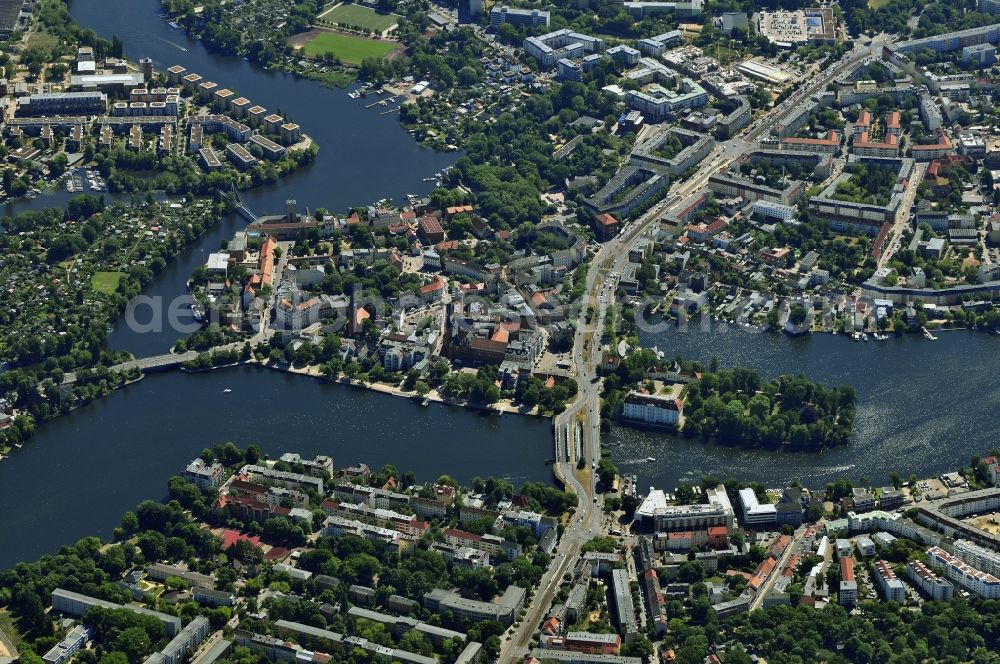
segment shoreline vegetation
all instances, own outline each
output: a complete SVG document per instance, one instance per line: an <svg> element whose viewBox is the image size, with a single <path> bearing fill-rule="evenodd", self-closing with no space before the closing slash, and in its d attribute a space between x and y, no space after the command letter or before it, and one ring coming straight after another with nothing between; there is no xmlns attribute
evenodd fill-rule
<svg viewBox="0 0 1000 664"><path fill-rule="evenodd" d="M621 416L627 393L637 390L652 395L674 392L683 412L683 419L675 434L721 445L798 452L818 452L825 448L848 444L854 425L857 397L853 386L827 387L802 375L782 375L772 379L763 378L758 371L742 368L720 369L715 358L707 369L697 362L689 362L679 357L669 361L650 349L641 348L626 356L614 371L606 372L602 395L602 428L606 430L615 421L634 427L637 423Z"/></svg>

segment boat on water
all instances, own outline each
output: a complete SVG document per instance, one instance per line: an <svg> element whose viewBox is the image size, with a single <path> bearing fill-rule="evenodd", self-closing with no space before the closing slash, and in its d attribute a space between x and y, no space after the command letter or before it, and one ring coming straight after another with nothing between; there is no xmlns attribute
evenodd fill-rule
<svg viewBox="0 0 1000 664"><path fill-rule="evenodd" d="M233 391L229 388L227 388L222 391L225 393L230 393Z"/></svg>
<svg viewBox="0 0 1000 664"><path fill-rule="evenodd" d="M174 21L171 21L167 24L172 28L177 29L181 29L180 25Z"/></svg>
<svg viewBox="0 0 1000 664"><path fill-rule="evenodd" d="M866 342L869 340L869 337L867 333L863 333L861 339Z"/></svg>
<svg viewBox="0 0 1000 664"><path fill-rule="evenodd" d="M430 400L429 398L425 398L421 401L420 405L426 407L430 405Z"/></svg>
<svg viewBox="0 0 1000 664"><path fill-rule="evenodd" d="M656 460L656 458L651 456L649 457L647 457L646 460L648 462L655 462Z"/></svg>

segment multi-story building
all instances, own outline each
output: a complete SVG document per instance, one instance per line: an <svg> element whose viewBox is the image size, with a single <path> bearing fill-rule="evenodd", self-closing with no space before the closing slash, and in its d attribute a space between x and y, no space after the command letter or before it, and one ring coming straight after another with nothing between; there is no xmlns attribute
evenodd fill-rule
<svg viewBox="0 0 1000 664"><path fill-rule="evenodd" d="M710 495L708 504L668 505L663 491L651 489L635 512L635 518L644 526L660 532L704 530L713 526L724 526L730 531L734 522L734 512L724 490Z"/></svg>
<svg viewBox="0 0 1000 664"><path fill-rule="evenodd" d="M66 116L81 115L85 116L103 114L107 109L107 95L100 92L65 92L61 93L43 93L28 95L17 100L17 116L40 116L61 115Z"/></svg>
<svg viewBox="0 0 1000 664"><path fill-rule="evenodd" d="M614 601L615 617L618 630L626 644L631 644L638 632L638 625L630 586L628 570L620 568L612 571L612 596Z"/></svg>
<svg viewBox="0 0 1000 664"><path fill-rule="evenodd" d="M271 486L285 486L289 488L311 489L322 495L323 491L323 479L309 475L276 470L270 467L257 465L245 465L240 472L249 477L252 481Z"/></svg>
<svg viewBox="0 0 1000 664"><path fill-rule="evenodd" d="M954 586L950 582L939 577L921 561L912 561L907 564L907 575L921 590L933 600L948 601L954 597Z"/></svg>
<svg viewBox="0 0 1000 664"><path fill-rule="evenodd" d="M781 150L789 149L797 151L827 154L835 154L839 149L841 140L839 133L831 129L825 138L808 138L790 137L780 139L779 146Z"/></svg>
<svg viewBox="0 0 1000 664"><path fill-rule="evenodd" d="M683 42L683 35L680 30L674 30L656 36L639 40L638 45L643 54L649 56L658 57L664 54L666 50Z"/></svg>
<svg viewBox="0 0 1000 664"><path fill-rule="evenodd" d="M991 575L1000 577L1000 554L996 551L985 548L967 540L960 539L955 541L953 548L954 555L966 563Z"/></svg>
<svg viewBox="0 0 1000 664"><path fill-rule="evenodd" d="M855 138L852 147L852 152L858 156L891 158L899 156L900 147L898 135L888 134L883 141L877 141L869 140L869 132L863 132Z"/></svg>
<svg viewBox="0 0 1000 664"><path fill-rule="evenodd" d="M885 601L904 603L906 599L906 595L905 588L892 569L888 562L880 559L874 564L875 579L881 591Z"/></svg>
<svg viewBox="0 0 1000 664"><path fill-rule="evenodd" d="M796 207L764 200L753 201L752 208L753 214L775 219L785 221L795 218L797 211Z"/></svg>
<svg viewBox="0 0 1000 664"><path fill-rule="evenodd" d="M195 616L159 653L155 653L145 661L150 664L182 664L188 655L195 651L200 644L206 639L211 632L211 626L207 618L203 616Z"/></svg>
<svg viewBox="0 0 1000 664"><path fill-rule="evenodd" d="M638 21L646 16L668 12L680 17L696 17L700 15L704 4L703 0L644 1L626 1L622 5L630 15Z"/></svg>
<svg viewBox="0 0 1000 664"><path fill-rule="evenodd" d="M954 153L954 146L942 129L939 128L937 142L926 144L912 144L911 149L913 159L917 161L928 161L941 158L950 155Z"/></svg>
<svg viewBox="0 0 1000 664"><path fill-rule="evenodd" d="M225 470L223 466L216 462L209 464L200 458L196 458L189 463L182 475L183 478L195 485L200 489L205 490L219 486L224 478Z"/></svg>
<svg viewBox="0 0 1000 664"><path fill-rule="evenodd" d="M759 501L754 490L750 488L744 488L739 491L739 496L743 509L744 522L748 528L753 528L771 526L775 526L777 519L777 513L776 506L770 503L762 504Z"/></svg>
<svg viewBox="0 0 1000 664"><path fill-rule="evenodd" d="M495 6L491 9L490 16L491 27L495 28L504 23L519 26L548 26L550 21L550 12L536 9L523 9L511 8L505 5L500 7Z"/></svg>
<svg viewBox="0 0 1000 664"><path fill-rule="evenodd" d="M561 58L570 60L582 57L586 54L594 54L604 51L605 45L603 39L565 29L562 29L536 37L529 37L524 40L523 47L527 55L535 58L544 69L552 68Z"/></svg>
<svg viewBox="0 0 1000 664"><path fill-rule="evenodd" d="M463 598L459 593L439 588L435 589L423 595L423 604L426 609L436 612L450 611L456 617L474 622L493 620L505 625L511 624L523 606L526 594L525 590L517 586L510 585L503 594L493 602L486 602Z"/></svg>
<svg viewBox="0 0 1000 664"><path fill-rule="evenodd" d="M91 633L89 628L84 625L76 625L56 644L42 656L42 660L47 664L62 664L70 659L73 655L79 651L90 637Z"/></svg>
<svg viewBox="0 0 1000 664"><path fill-rule="evenodd" d="M679 422L683 412L683 401L672 396L652 395L633 390L625 398L623 408L623 418L627 420L649 424L676 427Z"/></svg>
<svg viewBox="0 0 1000 664"><path fill-rule="evenodd" d="M969 591L988 599L1000 599L1000 579L993 575L973 567L965 563L959 558L945 551L939 547L933 547L927 551L928 559L931 565L943 568L947 578Z"/></svg>
<svg viewBox="0 0 1000 664"><path fill-rule="evenodd" d="M191 586L195 587L212 588L215 584L215 578L212 576L190 571L184 568L160 563L153 563L147 567L146 571L149 577L155 580L162 581L172 577L180 578Z"/></svg>
<svg viewBox="0 0 1000 664"><path fill-rule="evenodd" d="M99 607L110 609L124 609L155 618L162 623L166 634L172 637L177 635L181 630L181 621L179 617L166 614L142 607L128 604L122 605L63 589L58 587L51 593L52 608L56 611L75 617L83 617L90 608Z"/></svg>
<svg viewBox="0 0 1000 664"><path fill-rule="evenodd" d="M840 579L838 591L838 603L845 608L852 608L856 605L858 596L858 588L854 571L854 559L848 556L840 559Z"/></svg>
<svg viewBox="0 0 1000 664"><path fill-rule="evenodd" d="M993 24L985 26L918 39L896 43L895 50L900 53L914 53L923 50L930 50L938 52L946 52L955 51L967 46L986 43L997 44L1000 40L1000 24Z"/></svg>

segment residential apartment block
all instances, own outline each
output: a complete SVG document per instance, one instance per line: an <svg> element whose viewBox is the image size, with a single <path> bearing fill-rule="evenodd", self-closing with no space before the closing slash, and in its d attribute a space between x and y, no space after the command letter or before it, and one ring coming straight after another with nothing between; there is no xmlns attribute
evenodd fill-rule
<svg viewBox="0 0 1000 664"><path fill-rule="evenodd" d="M904 603L906 599L906 595L905 588L892 569L888 562L884 560L877 560L874 566L874 578L882 594L885 601L892 601L900 603Z"/></svg>
<svg viewBox="0 0 1000 664"><path fill-rule="evenodd" d="M969 591L988 599L1000 599L1000 579L993 575L973 567L965 563L959 558L950 554L939 547L932 547L927 553L930 564L942 567L947 578Z"/></svg>

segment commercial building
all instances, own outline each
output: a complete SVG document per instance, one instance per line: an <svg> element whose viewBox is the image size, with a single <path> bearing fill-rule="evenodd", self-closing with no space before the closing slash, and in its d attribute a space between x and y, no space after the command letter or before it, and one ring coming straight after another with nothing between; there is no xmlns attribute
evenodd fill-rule
<svg viewBox="0 0 1000 664"><path fill-rule="evenodd" d="M450 611L457 617L474 622L479 622L489 620L497 621L505 625L510 625L524 604L526 592L523 588L511 584L499 598L492 602L486 602L464 598L456 592L438 588L424 594L423 599L424 607L431 611L439 612Z"/></svg>
<svg viewBox="0 0 1000 664"><path fill-rule="evenodd" d="M626 569L619 568L612 570L612 583L611 592L614 602L615 619L618 630L626 644L631 644L635 637L639 632L630 585L628 573Z"/></svg>
<svg viewBox="0 0 1000 664"><path fill-rule="evenodd" d="M907 564L906 572L908 576L914 584L933 600L948 601L954 597L954 586L950 582L939 577L921 561L912 561Z"/></svg>
<svg viewBox="0 0 1000 664"><path fill-rule="evenodd" d="M880 559L874 564L874 576L885 601L891 601L900 603L904 603L906 599L906 595L905 588L892 569L888 562Z"/></svg>
<svg viewBox="0 0 1000 664"><path fill-rule="evenodd" d="M759 60L748 60L736 65L735 69L749 78L755 80L774 86L782 86L787 84L792 81L792 77L788 72Z"/></svg>
<svg viewBox="0 0 1000 664"><path fill-rule="evenodd" d="M938 547L933 547L927 551L929 561L932 566L938 566L944 569L946 578L961 586L967 590L988 599L1000 599L1000 579L993 575L968 565L958 558Z"/></svg>
<svg viewBox="0 0 1000 664"><path fill-rule="evenodd" d="M651 489L635 512L635 519L644 527L663 532L704 530L714 526L725 526L727 531L732 529L734 521L734 512L724 487L720 486L706 492L709 500L709 504L675 505L668 505L665 494L662 490Z"/></svg>
<svg viewBox="0 0 1000 664"><path fill-rule="evenodd" d="M652 395L633 390L625 398L623 408L623 418L630 421L663 426L676 427L680 421L683 411L683 401L672 396Z"/></svg>
<svg viewBox="0 0 1000 664"><path fill-rule="evenodd" d="M852 608L856 605L858 596L858 588L854 572L854 560L850 557L844 557L839 560L840 568L840 579L838 591L838 603L845 608Z"/></svg>
<svg viewBox="0 0 1000 664"><path fill-rule="evenodd" d="M536 9L522 9L512 8L505 6L495 6L491 9L490 16L491 27L496 28L501 24L506 23L518 26L548 26L550 21L550 12Z"/></svg>
<svg viewBox="0 0 1000 664"><path fill-rule="evenodd" d="M832 44L836 36L835 21L832 8L825 7L792 11L760 12L757 32L776 45L783 47L798 46L807 43Z"/></svg>
<svg viewBox="0 0 1000 664"><path fill-rule="evenodd" d="M748 528L753 528L763 526L772 526L776 524L777 516L776 506L770 503L762 504L759 501L753 489L747 488L739 490L739 496L743 511L744 522Z"/></svg>

